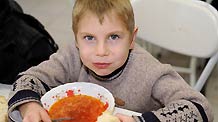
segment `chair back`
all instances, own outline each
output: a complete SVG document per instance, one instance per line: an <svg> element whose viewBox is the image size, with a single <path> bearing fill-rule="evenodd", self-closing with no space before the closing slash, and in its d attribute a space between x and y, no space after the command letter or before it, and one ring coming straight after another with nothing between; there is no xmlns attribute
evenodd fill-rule
<svg viewBox="0 0 218 122"><path fill-rule="evenodd" d="M212 56L218 49L218 14L216 9L209 4L205 2L196 0L132 0L136 23L139 29L138 33L138 37L151 43L161 47L172 51L190 56L192 56L204 58L208 58Z"/></svg>

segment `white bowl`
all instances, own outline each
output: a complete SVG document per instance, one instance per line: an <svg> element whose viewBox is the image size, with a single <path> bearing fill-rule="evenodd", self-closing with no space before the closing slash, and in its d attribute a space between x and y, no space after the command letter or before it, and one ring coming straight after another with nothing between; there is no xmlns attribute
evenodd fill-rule
<svg viewBox="0 0 218 122"><path fill-rule="evenodd" d="M72 83L68 83L63 85L61 85L52 89L45 94L41 97L41 102L44 108L49 111L50 107L58 100L62 98L66 97L70 94L72 93L76 95L83 94L81 95L86 95L94 97L100 100L105 104L107 104L109 105L107 109L105 109L109 112L113 113L115 105L114 98L110 91L109 91L105 88L96 84L84 82L76 82Z"/></svg>

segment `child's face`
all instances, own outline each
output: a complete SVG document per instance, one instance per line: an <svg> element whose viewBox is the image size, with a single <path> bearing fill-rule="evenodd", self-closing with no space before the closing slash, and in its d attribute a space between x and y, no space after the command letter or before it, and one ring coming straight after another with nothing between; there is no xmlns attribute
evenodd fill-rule
<svg viewBox="0 0 218 122"><path fill-rule="evenodd" d="M81 18L79 23L78 24L78 33L76 34L77 42L76 46L78 47L80 55L80 57L84 65L86 66L97 74L101 76L107 75L111 73L123 65L127 59L129 51L129 49L133 49L136 30L132 36L119 18L113 13L105 15L104 19L102 24L100 24L98 17L90 12L88 12Z"/></svg>

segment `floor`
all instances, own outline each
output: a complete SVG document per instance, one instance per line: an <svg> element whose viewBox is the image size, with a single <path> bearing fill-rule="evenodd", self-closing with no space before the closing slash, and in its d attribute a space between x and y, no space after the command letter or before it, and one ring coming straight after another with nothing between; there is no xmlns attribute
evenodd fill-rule
<svg viewBox="0 0 218 122"><path fill-rule="evenodd" d="M73 3L72 0L17 0L17 1L22 7L25 13L27 13L32 15L38 19L44 25L47 30L55 40L61 49L72 41L74 37L73 33L71 29L71 15ZM214 70L208 81L207 85L205 89L205 95L208 99L214 109L215 118L214 122L218 122L218 65ZM186 66L188 58L184 56L179 55L165 51L162 55L162 57L166 56L171 57L170 60L164 60L164 58L159 59L164 62L174 63L176 62L180 64L185 64ZM185 74L184 77L186 78Z"/></svg>

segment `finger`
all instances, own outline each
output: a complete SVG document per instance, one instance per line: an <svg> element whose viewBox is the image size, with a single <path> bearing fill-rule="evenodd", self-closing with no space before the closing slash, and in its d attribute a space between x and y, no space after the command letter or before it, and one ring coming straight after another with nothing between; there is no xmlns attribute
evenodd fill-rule
<svg viewBox="0 0 218 122"><path fill-rule="evenodd" d="M117 113L114 115L120 118L122 118L126 116L126 115L119 113Z"/></svg>
<svg viewBox="0 0 218 122"><path fill-rule="evenodd" d="M40 122L41 120L39 116L36 115L38 114L31 114L33 115L29 114L31 115L27 115L24 117L22 122Z"/></svg>
<svg viewBox="0 0 218 122"><path fill-rule="evenodd" d="M125 121L124 120L124 115L119 113L116 113L115 116L118 117L121 122Z"/></svg>
<svg viewBox="0 0 218 122"><path fill-rule="evenodd" d="M117 116L120 120L122 122L135 122L135 120L130 116L129 116L122 114L118 113L114 115Z"/></svg>
<svg viewBox="0 0 218 122"><path fill-rule="evenodd" d="M40 115L43 122L51 122L51 120L48 114L45 110L44 110L40 112Z"/></svg>

